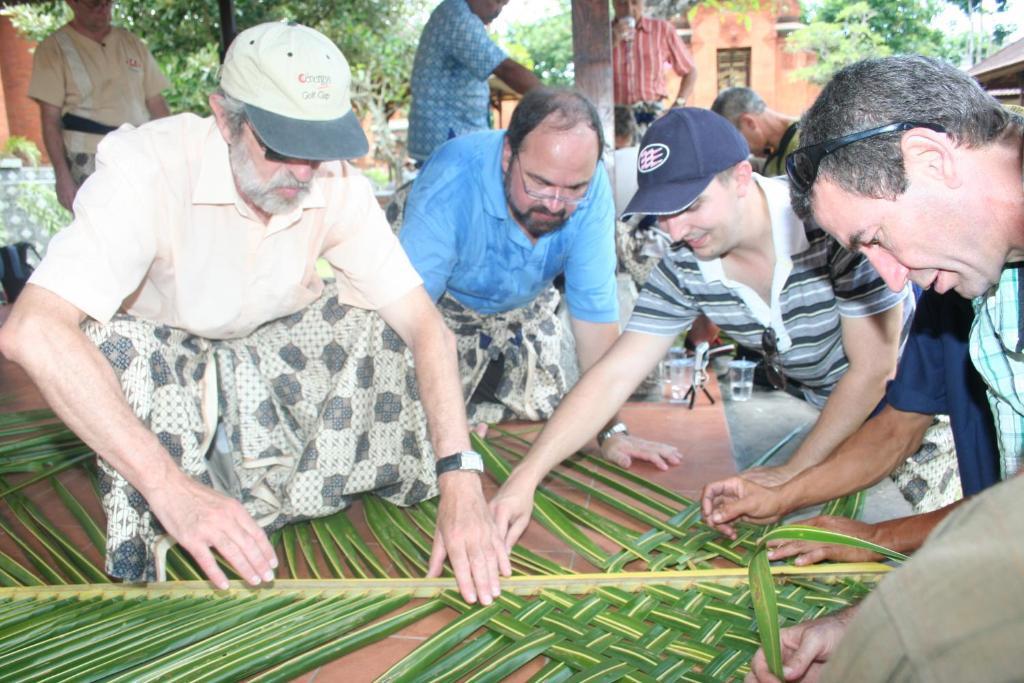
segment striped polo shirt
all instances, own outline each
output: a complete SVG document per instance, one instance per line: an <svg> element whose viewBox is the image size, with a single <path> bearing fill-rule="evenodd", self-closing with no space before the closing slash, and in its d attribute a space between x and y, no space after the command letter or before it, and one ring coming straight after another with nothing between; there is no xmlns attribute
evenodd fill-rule
<svg viewBox="0 0 1024 683"><path fill-rule="evenodd" d="M671 337L689 329L695 318L702 312L740 345L762 353L761 336L769 325L776 332L783 369L788 378L800 384L807 400L820 408L849 365L842 343L841 317L855 318L876 315L904 302L900 349L906 338L916 301L909 286L900 292L891 292L864 256L849 252L815 224L803 224L790 209L788 185L785 178L766 178L753 174L766 199L770 215L776 259L771 290L771 302L766 302L750 287L726 278L720 258L701 262L685 247L666 255L645 283L627 327L628 331Z"/></svg>

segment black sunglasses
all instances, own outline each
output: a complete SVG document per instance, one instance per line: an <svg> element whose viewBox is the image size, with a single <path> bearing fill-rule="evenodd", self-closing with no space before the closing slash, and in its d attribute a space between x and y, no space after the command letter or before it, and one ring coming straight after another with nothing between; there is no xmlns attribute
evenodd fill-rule
<svg viewBox="0 0 1024 683"><path fill-rule="evenodd" d="M791 182L798 190L805 193L809 191L815 180L821 161L828 155L849 144L888 133L906 131L915 128L924 128L940 133L945 133L945 128L939 124L920 122L898 122L850 134L798 149L786 157L786 171Z"/></svg>
<svg viewBox="0 0 1024 683"><path fill-rule="evenodd" d="M771 327L766 327L762 335L761 342L762 349L764 356L764 365L766 377L771 385L776 389L781 390L785 389L787 385L787 379L783 371L780 353L779 352L777 335Z"/></svg>
<svg viewBox="0 0 1024 683"><path fill-rule="evenodd" d="M270 148L260 137L256 131L255 127L251 123L247 121L249 129L258 145L263 150L264 158L268 161L281 163L296 160L291 157L283 155Z"/></svg>

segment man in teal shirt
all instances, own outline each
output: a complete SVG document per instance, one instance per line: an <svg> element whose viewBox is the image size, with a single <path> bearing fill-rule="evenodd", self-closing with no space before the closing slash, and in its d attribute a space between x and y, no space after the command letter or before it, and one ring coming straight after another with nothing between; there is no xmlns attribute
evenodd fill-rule
<svg viewBox="0 0 1024 683"><path fill-rule="evenodd" d="M400 241L457 338L461 374L471 422L494 422L511 419L546 420L569 388L561 357L563 329L555 310L561 298L551 283L562 274L579 364L584 371L617 339L619 315L615 280L614 207L607 175L600 160L603 143L600 120L592 104L576 92L537 89L527 94L515 110L508 131L482 131L448 141L429 159L414 185L405 208ZM613 421L605 448L625 465L631 456L649 459L664 467L679 460L675 450L628 438L621 423Z"/></svg>

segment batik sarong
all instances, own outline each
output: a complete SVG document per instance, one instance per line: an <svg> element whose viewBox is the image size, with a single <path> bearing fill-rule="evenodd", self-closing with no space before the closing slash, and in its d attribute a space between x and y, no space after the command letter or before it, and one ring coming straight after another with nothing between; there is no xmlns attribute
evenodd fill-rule
<svg viewBox="0 0 1024 683"><path fill-rule="evenodd" d="M322 297L301 312L265 324L243 339L211 340L126 315L119 315L106 325L87 320L82 329L113 366L130 407L188 475L241 501L253 518L269 532L290 522L328 515L348 506L356 495L369 491L398 505L409 505L437 495L434 461L414 374L411 352L376 313L340 304L333 284L328 284ZM124 478L101 460L100 484L108 531L106 569L112 576L135 581L156 579L154 545L163 531L144 498ZM226 449L212 446L218 421L224 430Z"/></svg>

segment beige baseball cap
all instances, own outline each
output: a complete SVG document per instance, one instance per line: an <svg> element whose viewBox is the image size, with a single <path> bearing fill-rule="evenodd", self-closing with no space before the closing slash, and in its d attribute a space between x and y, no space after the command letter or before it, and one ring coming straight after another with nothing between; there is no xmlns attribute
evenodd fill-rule
<svg viewBox="0 0 1024 683"><path fill-rule="evenodd" d="M354 159L368 153L368 141L352 109L350 96L351 72L345 57L330 39L312 28L289 22L275 22L257 25L238 34L230 46L221 69L220 85L227 94L245 104L245 111L260 140L272 150L286 157L310 160Z"/></svg>

